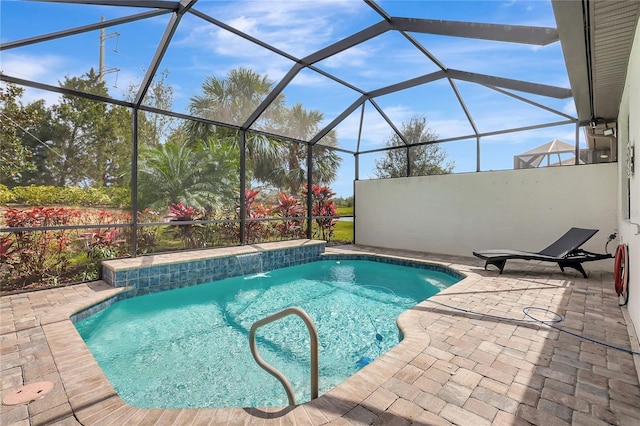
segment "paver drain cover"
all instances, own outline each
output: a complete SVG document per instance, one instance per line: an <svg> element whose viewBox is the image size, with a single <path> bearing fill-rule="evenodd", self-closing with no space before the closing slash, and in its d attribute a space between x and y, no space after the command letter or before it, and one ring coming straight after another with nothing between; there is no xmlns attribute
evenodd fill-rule
<svg viewBox="0 0 640 426"><path fill-rule="evenodd" d="M45 381L41 382L36 382L23 386L12 391L5 395L2 401L2 404L7 405L17 405L27 403L43 396L52 390L54 386L52 382Z"/></svg>

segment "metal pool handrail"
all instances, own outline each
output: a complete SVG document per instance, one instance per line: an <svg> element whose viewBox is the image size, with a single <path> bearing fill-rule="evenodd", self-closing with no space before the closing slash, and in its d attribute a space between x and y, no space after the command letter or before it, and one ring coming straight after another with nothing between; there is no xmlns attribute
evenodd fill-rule
<svg viewBox="0 0 640 426"><path fill-rule="evenodd" d="M318 336L316 328L312 320L306 312L300 308L296 307L290 307L257 321L252 325L249 336L251 352L255 360L261 367L279 380L286 390L289 402L289 405L295 405L295 398L293 390L290 383L282 373L274 367L264 361L259 354L256 346L255 337L256 330L260 327L280 319L289 315L297 315L303 320L309 332L310 336L311 366L311 399L318 398Z"/></svg>

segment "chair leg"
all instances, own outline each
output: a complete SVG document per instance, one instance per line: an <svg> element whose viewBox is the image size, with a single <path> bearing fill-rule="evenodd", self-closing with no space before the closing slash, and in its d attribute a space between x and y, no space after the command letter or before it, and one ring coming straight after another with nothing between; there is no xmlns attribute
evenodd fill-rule
<svg viewBox="0 0 640 426"><path fill-rule="evenodd" d="M503 260L487 260L485 264L484 269L487 270L487 266L490 264L495 266L499 269L499 273L502 274L503 272L504 267L506 263L506 259L501 259Z"/></svg>
<svg viewBox="0 0 640 426"><path fill-rule="evenodd" d="M589 277L588 276L581 263L570 263L558 262L558 264L560 268L564 273L564 267L572 268L576 270L582 274L585 279Z"/></svg>

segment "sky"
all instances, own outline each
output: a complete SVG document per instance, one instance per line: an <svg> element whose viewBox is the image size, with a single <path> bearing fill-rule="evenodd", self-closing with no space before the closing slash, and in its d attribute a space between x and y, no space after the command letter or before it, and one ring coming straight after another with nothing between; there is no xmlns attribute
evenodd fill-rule
<svg viewBox="0 0 640 426"><path fill-rule="evenodd" d="M382 17L364 2L356 0L288 0L236 1L199 0L194 9L286 53L292 57L300 59L381 21ZM457 80L441 80L375 98L376 103L398 128L415 116L424 116L431 131L443 139L474 135L474 131L454 89L459 93L478 132L490 132L565 120L561 115L541 109L478 84ZM197 16L185 14L158 69L167 72L165 83L171 86L174 96L173 110L185 114L191 97L202 94L202 84L207 77L224 78L229 71L241 67L250 68L276 83L295 65L293 61L244 39ZM447 68L568 88L569 82L559 42L540 46L418 33L411 33L412 37ZM397 31L389 31L314 64L318 68L367 92L437 71L438 67ZM0 68L5 75L57 86L65 77L76 77L99 67L101 34L96 30L49 41L0 51ZM525 26L556 27L551 4L548 0L473 1L383 0L375 2L391 16ZM142 81L169 20L169 14L107 28L103 34L105 79L112 97L124 100ZM147 9L10 0L1 0L0 5L0 43L6 43L126 16L142 13ZM288 107L298 102L308 110L319 110L323 115L322 127L328 124L357 99L361 94L305 67L283 91ZM513 156L555 139L575 144L575 126L571 124L522 132L483 137L480 143L480 170L513 169ZM361 109L357 109L335 128L340 147L349 151L382 149L394 132L372 104L366 103L362 117L363 127L360 133ZM476 171L476 142L476 137L442 144L457 173ZM337 180L330 185L339 196L347 197L353 194L354 155L341 153L343 160ZM517 92L512 93L565 114L576 116L572 98L558 99ZM380 154L360 155L359 179L372 179L375 161ZM29 88L23 102L44 98L50 106L59 100L57 94Z"/></svg>

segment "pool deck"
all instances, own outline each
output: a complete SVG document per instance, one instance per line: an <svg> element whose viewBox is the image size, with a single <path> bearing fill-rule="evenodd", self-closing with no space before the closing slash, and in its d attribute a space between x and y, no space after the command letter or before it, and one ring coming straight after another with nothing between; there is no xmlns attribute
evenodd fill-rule
<svg viewBox="0 0 640 426"><path fill-rule="evenodd" d="M444 264L466 274L467 278L401 315L399 323L406 337L401 343L331 391L306 404L284 408L176 409L142 409L127 405L116 394L69 319L71 314L120 292L101 281L66 287L4 296L0 297L0 361L2 398L24 385L44 381L53 382L53 390L34 402L1 406L0 425L222 425L226 424L341 425L530 425L640 425L640 356L594 343L593 340L639 352L640 348L625 308L619 306L613 287L613 273L588 269L590 276L587 280L575 271L560 272L556 265L510 261L501 276L494 270L484 271L478 259L352 246L328 247L326 253L357 252L374 253ZM591 341L533 321L522 313L528 305L560 313L565 320L556 325L575 334L587 336ZM551 318L542 310L530 310L535 318Z"/></svg>

